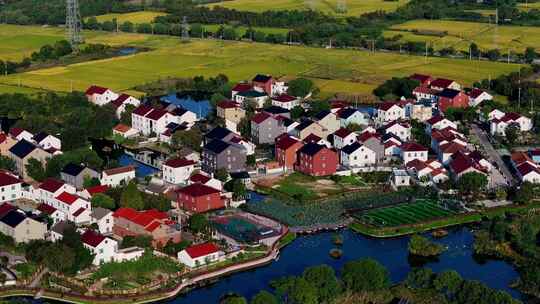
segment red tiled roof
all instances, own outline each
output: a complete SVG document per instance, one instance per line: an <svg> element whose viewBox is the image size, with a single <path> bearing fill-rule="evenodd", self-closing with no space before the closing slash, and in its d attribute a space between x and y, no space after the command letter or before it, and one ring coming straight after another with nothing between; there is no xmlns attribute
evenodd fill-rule
<svg viewBox="0 0 540 304"><path fill-rule="evenodd" d="M14 137L16 137L24 131L25 131L24 129L20 128L11 128L9 132L9 134L10 134Z"/></svg>
<svg viewBox="0 0 540 304"><path fill-rule="evenodd" d="M434 95L435 93L436 92L432 89L424 86L418 86L420 87L416 87L413 91L413 93L428 94Z"/></svg>
<svg viewBox="0 0 540 304"><path fill-rule="evenodd" d="M125 94L120 94L118 97L118 98L111 102L114 106L119 107L128 99L132 96Z"/></svg>
<svg viewBox="0 0 540 304"><path fill-rule="evenodd" d="M305 137L303 141L306 143L315 143L319 142L322 138L312 133Z"/></svg>
<svg viewBox="0 0 540 304"><path fill-rule="evenodd" d="M132 128L124 124L119 124L114 127L114 128L115 131L119 132L124 133L130 130Z"/></svg>
<svg viewBox="0 0 540 304"><path fill-rule="evenodd" d="M473 98L476 98L483 94L485 92L482 90L477 88L473 88L469 93L468 95Z"/></svg>
<svg viewBox="0 0 540 304"><path fill-rule="evenodd" d="M157 221L153 221L151 224L146 227L145 226L145 230L150 231L148 232L152 232L156 229L161 225L161 223Z"/></svg>
<svg viewBox="0 0 540 304"><path fill-rule="evenodd" d="M77 217L85 211L87 209L80 207L82 208L80 208L72 214L74 215L72 216Z"/></svg>
<svg viewBox="0 0 540 304"><path fill-rule="evenodd" d="M52 206L51 206L47 204L42 203L38 205L37 210L41 211L41 212L46 214L49 215L53 214L57 209ZM0 211L0 215L1 217L1 213Z"/></svg>
<svg viewBox="0 0 540 304"><path fill-rule="evenodd" d="M535 173L540 174L540 172L537 167L527 162L523 163L521 163L521 164L516 167L518 168L516 168L519 172L521 176L525 176L530 173L533 172L537 172Z"/></svg>
<svg viewBox="0 0 540 304"><path fill-rule="evenodd" d="M236 85L232 88L232 91L240 92L244 92L249 91L253 88L252 87L250 84L244 83L240 83Z"/></svg>
<svg viewBox="0 0 540 304"><path fill-rule="evenodd" d="M182 193L193 197L197 197L202 196L218 193L221 192L218 190L200 183L194 183L178 190L177 189L177 193Z"/></svg>
<svg viewBox="0 0 540 304"><path fill-rule="evenodd" d="M193 259L208 255L219 251L219 247L212 243L202 243L204 244L200 244L192 246L191 246L185 249L186 253Z"/></svg>
<svg viewBox="0 0 540 304"><path fill-rule="evenodd" d="M301 142L297 140L286 134L284 135L286 136L281 136L277 138L276 145L275 143L276 147L277 148L281 150L286 150L288 149L297 143Z"/></svg>
<svg viewBox="0 0 540 304"><path fill-rule="evenodd" d="M109 89L100 86L92 85L86 90L85 95L102 94L103 94Z"/></svg>
<svg viewBox="0 0 540 304"><path fill-rule="evenodd" d="M430 80L431 78L431 76L422 74L416 74L416 73L412 75L408 78L419 81L420 83L424 83Z"/></svg>
<svg viewBox="0 0 540 304"><path fill-rule="evenodd" d="M183 167L193 165L197 164L195 163L197 162L183 158L176 158L174 159L170 159L165 162L164 165L175 168Z"/></svg>
<svg viewBox="0 0 540 304"><path fill-rule="evenodd" d="M44 181L44 182L40 184L39 188L52 193L56 192L59 189L64 185L64 183L55 179L51 178L49 178Z"/></svg>
<svg viewBox="0 0 540 304"><path fill-rule="evenodd" d="M342 127L343 128L341 128L334 132L334 135L340 137L340 138L344 138L348 136L353 133L353 132L347 129Z"/></svg>
<svg viewBox="0 0 540 304"><path fill-rule="evenodd" d="M152 109L154 110L144 116L146 117L153 120L158 120L168 113L168 112L162 109Z"/></svg>
<svg viewBox="0 0 540 304"><path fill-rule="evenodd" d="M0 172L0 187L11 185L19 183L22 183L22 181L15 177L11 175L4 172Z"/></svg>
<svg viewBox="0 0 540 304"><path fill-rule="evenodd" d="M149 106L145 105L140 105L140 106L135 109L134 109L132 113L140 116L144 116L148 113L153 110L153 108Z"/></svg>
<svg viewBox="0 0 540 304"><path fill-rule="evenodd" d="M78 198L78 197L72 194L66 192L62 192L61 194L56 197L56 199L60 201L69 205L73 204Z"/></svg>
<svg viewBox="0 0 540 304"><path fill-rule="evenodd" d="M513 152L511 156L512 161L517 165L522 164L520 163L528 162L533 163L533 161L526 152Z"/></svg>
<svg viewBox="0 0 540 304"><path fill-rule="evenodd" d="M444 153L448 154L449 153L453 154L459 151L464 152L467 150L465 146L459 144L454 142L448 142L450 143L443 144L440 148L440 150Z"/></svg>
<svg viewBox="0 0 540 304"><path fill-rule="evenodd" d="M2 143L7 139L7 135L3 133L0 133L0 143Z"/></svg>
<svg viewBox="0 0 540 304"><path fill-rule="evenodd" d="M364 142L368 140L373 137L380 139L380 134L376 133L367 132L363 132L357 137L358 141L363 143Z"/></svg>
<svg viewBox="0 0 540 304"><path fill-rule="evenodd" d="M240 106L239 104L230 100L224 100L220 102L216 105L220 108L225 108L223 109L230 108L239 108Z"/></svg>
<svg viewBox="0 0 540 304"><path fill-rule="evenodd" d="M256 122L254 123L259 124L263 122L270 117L272 116L264 112L262 112L257 114L252 117L251 121Z"/></svg>
<svg viewBox="0 0 540 304"><path fill-rule="evenodd" d="M447 88L455 81L448 79L442 78L438 78L433 81L432 81L430 85L433 87L436 87Z"/></svg>
<svg viewBox="0 0 540 304"><path fill-rule="evenodd" d="M138 216L138 212L134 209L130 208L121 207L113 213L113 217L119 217L127 219L131 221L132 221Z"/></svg>
<svg viewBox="0 0 540 304"><path fill-rule="evenodd" d="M121 174L133 171L135 170L135 167L130 165L126 166L111 169L105 170L103 172L110 176L112 175Z"/></svg>
<svg viewBox="0 0 540 304"><path fill-rule="evenodd" d="M384 111L387 111L394 106L399 106L395 103L389 102L383 102L385 103L380 104L378 108Z"/></svg>
<svg viewBox="0 0 540 304"><path fill-rule="evenodd" d="M90 229L86 231L81 235L81 241L86 244L94 248L98 246L105 238L104 236Z"/></svg>
<svg viewBox="0 0 540 304"><path fill-rule="evenodd" d="M287 94L282 94L282 95L272 98L273 100L284 103L289 102L295 101L298 98L289 95Z"/></svg>
<svg viewBox="0 0 540 304"><path fill-rule="evenodd" d="M198 173L196 174L195 174L190 177L190 181L196 183L200 183L204 184L211 180L211 177Z"/></svg>
<svg viewBox="0 0 540 304"><path fill-rule="evenodd" d="M431 173L431 176L435 177L436 176L441 175L439 174L444 174L446 177L447 173L446 170L443 168L436 168L438 169L434 169Z"/></svg>
<svg viewBox="0 0 540 304"><path fill-rule="evenodd" d="M510 113L506 113L501 119L501 121L507 122L510 121L514 121L520 118L521 116L520 114L513 112L508 112Z"/></svg>
<svg viewBox="0 0 540 304"><path fill-rule="evenodd" d="M432 117L426 121L428 124L433 125L443 120L445 118L440 115L437 115Z"/></svg>
<svg viewBox="0 0 540 304"><path fill-rule="evenodd" d="M413 142L410 142L402 144L401 149L404 151L428 151L428 149L421 145L417 143Z"/></svg>
<svg viewBox="0 0 540 304"><path fill-rule="evenodd" d="M0 217L2 217L10 211L16 209L16 207L8 203L2 203L4 204L0 205Z"/></svg>
<svg viewBox="0 0 540 304"><path fill-rule="evenodd" d="M406 168L413 168L418 171L419 171L427 167L428 167L426 163L425 162L418 159L415 159L410 161L406 164Z"/></svg>
<svg viewBox="0 0 540 304"><path fill-rule="evenodd" d="M110 188L106 185L96 185L98 186L91 187L86 189L87 192L92 196L95 194L99 193L103 193L107 191Z"/></svg>
<svg viewBox="0 0 540 304"><path fill-rule="evenodd" d="M458 152L453 155L452 156L452 160L449 165L452 170L455 174L459 174L471 168L475 169L481 172L485 171L485 168L481 166L481 165L477 163L470 157L466 155L461 152Z"/></svg>

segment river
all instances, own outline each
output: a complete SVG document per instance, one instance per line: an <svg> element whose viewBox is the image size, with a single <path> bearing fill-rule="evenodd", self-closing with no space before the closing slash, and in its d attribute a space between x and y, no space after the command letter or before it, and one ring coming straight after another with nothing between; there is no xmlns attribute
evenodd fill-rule
<svg viewBox="0 0 540 304"><path fill-rule="evenodd" d="M407 251L408 237L389 239L377 239L365 237L348 230L344 230L340 232L343 238L343 255L341 259L336 260L330 257L328 253L335 246L332 242L333 233L323 233L305 236L301 236L288 246L282 250L279 260L266 266L249 271L235 274L221 279L215 284L202 288L193 290L165 303L183 304L192 303L218 303L221 296L229 292L233 292L243 295L249 299L261 289L269 289L269 281L284 276L301 274L306 267L323 264L328 264L338 271L345 262L366 257L374 258L388 268L393 282L402 281L410 270ZM471 230L465 227L451 229L449 236L434 241L448 246L448 250L441 255L438 261L425 264L435 272L451 269L458 271L464 279L478 280L493 288L507 291L516 298L520 298L520 292L509 288L509 284L518 278L517 272L508 263L490 260L483 263L476 262L472 255L473 236Z"/></svg>

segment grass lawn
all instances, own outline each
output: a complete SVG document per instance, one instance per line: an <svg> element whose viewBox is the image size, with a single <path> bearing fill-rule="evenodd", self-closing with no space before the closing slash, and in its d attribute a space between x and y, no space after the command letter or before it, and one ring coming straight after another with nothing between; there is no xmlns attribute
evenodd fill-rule
<svg viewBox="0 0 540 304"><path fill-rule="evenodd" d="M154 51L119 57L39 70L0 78L0 84L17 85L20 79L22 86L59 91L69 91L72 85L75 90L84 90L90 85L95 84L109 87L118 91L128 90L140 84L166 77L190 77L198 75L214 76L222 72L234 81L249 79L258 73L266 73L278 76L302 76L312 78L320 86L323 96L338 93L370 94L373 88L391 77L404 76L414 73L426 73L441 77L452 78L465 85L470 85L474 82L489 77L493 78L519 69L521 65L490 62L483 62L442 58L428 58L387 53L315 48L231 41L203 40L195 40L185 45L176 37L139 34L117 34L101 32L93 32L88 35L87 41L105 43L113 45L132 45L152 48ZM60 40L60 29L44 29L32 27L43 33L55 32ZM14 33L20 28L23 36L19 39L23 40L27 27L15 27L9 26ZM0 25L0 33L8 31L7 27Z"/></svg>
<svg viewBox="0 0 540 304"><path fill-rule="evenodd" d="M146 23L151 23L156 17L165 15L167 14L162 12L144 11L138 11L140 12L122 13L114 13L96 16L97 21L101 23L107 21L112 21L115 17L119 24L129 21L135 24Z"/></svg>
<svg viewBox="0 0 540 304"><path fill-rule="evenodd" d="M338 0L314 0L310 1L298 0L276 0L272 1L262 0L234 0L230 1L225 1L217 3L208 4L208 6L222 6L228 8L246 11L260 12L270 10L306 10L308 9L319 10L325 13L348 16L358 16L365 13L381 10L388 11L394 11L400 6L406 4L408 0L389 1L379 0L346 0L347 11L344 13L338 13Z"/></svg>
<svg viewBox="0 0 540 304"><path fill-rule="evenodd" d="M527 47L531 46L540 51L540 27L512 26L501 25L497 27L486 23L467 22L442 20L414 20L393 26L392 30L385 32L385 36L390 37L399 34L403 35L403 41L427 41L433 44L434 49L439 49L451 46L459 50L468 50L470 43L475 42L482 50L499 49L505 54L509 49L514 52L522 52ZM419 31L431 31L445 33L444 37L425 35L419 35L412 32L416 30Z"/></svg>
<svg viewBox="0 0 540 304"><path fill-rule="evenodd" d="M283 28L261 27L251 27L256 31L260 31L266 34L279 34L286 35L289 31L289 29ZM204 25L204 27L206 31L215 33L219 28L222 25L214 24L206 24L208 25ZM244 26L236 26L235 28L238 36L241 37L245 34L248 27ZM225 25L223 26L227 27L230 25Z"/></svg>
<svg viewBox="0 0 540 304"><path fill-rule="evenodd" d="M448 217L456 213L440 206L435 202L429 201L421 201L419 202L404 204L390 207L375 209L354 215L358 219L362 222L376 226L383 227L393 227L403 225L415 224L420 222L424 222L434 218Z"/></svg>

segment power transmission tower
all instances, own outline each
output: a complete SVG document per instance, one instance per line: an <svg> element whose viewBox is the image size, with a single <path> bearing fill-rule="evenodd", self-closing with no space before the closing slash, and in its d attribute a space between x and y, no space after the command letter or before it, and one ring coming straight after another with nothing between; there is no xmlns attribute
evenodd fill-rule
<svg viewBox="0 0 540 304"><path fill-rule="evenodd" d="M337 13L343 14L347 13L347 5L346 0L340 0L337 2L337 6L336 9Z"/></svg>
<svg viewBox="0 0 540 304"><path fill-rule="evenodd" d="M69 42L73 50L78 50L79 45L84 42L81 30L81 19L78 0L67 0L66 7L66 35Z"/></svg>
<svg viewBox="0 0 540 304"><path fill-rule="evenodd" d="M181 28L182 34L181 32L182 42L188 42L190 38L189 33L190 27L187 21L187 17L185 16L184 16L182 21Z"/></svg>

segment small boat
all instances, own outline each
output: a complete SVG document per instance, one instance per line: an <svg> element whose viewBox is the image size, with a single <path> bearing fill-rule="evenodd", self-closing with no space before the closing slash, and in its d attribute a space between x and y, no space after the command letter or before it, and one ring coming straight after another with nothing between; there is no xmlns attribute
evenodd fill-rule
<svg viewBox="0 0 540 304"><path fill-rule="evenodd" d="M450 233L447 230L443 229L439 229L434 231L433 230L432 235L433 237L440 238L447 236Z"/></svg>

